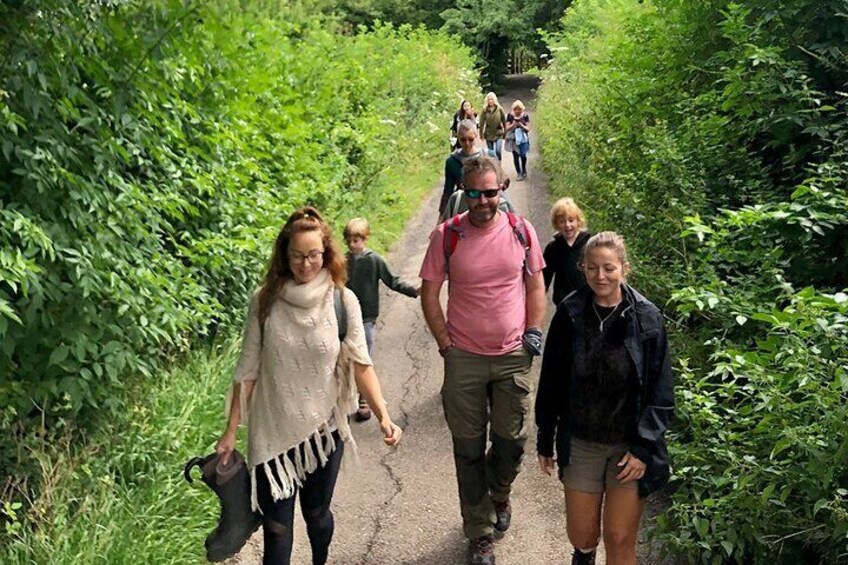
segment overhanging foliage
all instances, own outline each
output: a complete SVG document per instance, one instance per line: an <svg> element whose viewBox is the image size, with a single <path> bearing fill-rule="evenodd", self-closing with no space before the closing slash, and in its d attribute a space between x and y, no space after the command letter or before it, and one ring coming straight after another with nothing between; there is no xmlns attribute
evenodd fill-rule
<svg viewBox="0 0 848 565"><path fill-rule="evenodd" d="M844 414L848 398L848 179L848 64L848 30L845 1L764 0L689 2L680 1L578 0L563 19L563 31L550 38L556 62L545 75L538 112L545 166L557 195L573 195L586 209L592 230L613 229L625 234L636 260L634 282L658 302L668 304L678 362L678 420L671 442L676 481L669 508L658 517L658 537L667 548L700 563L762 563L839 562L848 556L848 431Z"/></svg>

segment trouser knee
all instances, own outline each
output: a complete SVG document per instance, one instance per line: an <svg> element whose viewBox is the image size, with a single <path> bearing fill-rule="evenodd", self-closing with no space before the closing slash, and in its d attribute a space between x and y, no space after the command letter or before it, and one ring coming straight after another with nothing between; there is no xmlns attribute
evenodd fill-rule
<svg viewBox="0 0 848 565"><path fill-rule="evenodd" d="M304 521L308 530L315 531L325 530L333 527L333 516L328 506L304 512Z"/></svg>
<svg viewBox="0 0 848 565"><path fill-rule="evenodd" d="M485 452L485 437L463 438L452 436L454 455L455 457L470 462L475 460L484 456Z"/></svg>
<svg viewBox="0 0 848 565"><path fill-rule="evenodd" d="M524 454L526 439L524 438L509 439L503 438L493 432L491 435L492 449L492 453L499 458L507 461L517 466L521 463Z"/></svg>
<svg viewBox="0 0 848 565"><path fill-rule="evenodd" d="M264 534L279 537L286 536L290 531L290 526L274 520L265 518L263 521Z"/></svg>
<svg viewBox="0 0 848 565"><path fill-rule="evenodd" d="M292 548L292 533L291 524L285 524L276 520L266 517L263 521L264 551L263 554L263 564L286 565L290 564L290 559Z"/></svg>
<svg viewBox="0 0 848 565"><path fill-rule="evenodd" d="M329 547L333 537L334 529L334 517L329 507L322 507L304 512L304 519L312 551L312 559L313 565L324 565L328 559Z"/></svg>
<svg viewBox="0 0 848 565"><path fill-rule="evenodd" d="M487 487L485 481L485 438L461 438L453 437L454 455L461 498L468 504L475 505L479 503L487 493Z"/></svg>

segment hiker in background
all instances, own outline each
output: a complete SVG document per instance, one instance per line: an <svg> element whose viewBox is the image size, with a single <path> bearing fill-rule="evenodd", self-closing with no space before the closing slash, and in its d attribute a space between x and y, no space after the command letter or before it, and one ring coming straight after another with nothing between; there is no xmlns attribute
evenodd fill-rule
<svg viewBox="0 0 848 565"><path fill-rule="evenodd" d="M543 271L546 292L553 281L553 302L556 306L569 294L586 284L585 276L580 264L583 248L590 236L583 212L572 198L561 198L554 203L551 212L551 222L556 231L552 239L546 246L544 250L545 267Z"/></svg>
<svg viewBox="0 0 848 565"><path fill-rule="evenodd" d="M602 530L607 563L635 565L638 528L646 496L665 485L669 477L669 462L664 436L673 415L673 383L668 343L662 315L657 307L625 283L629 268L624 240L615 232L602 232L591 237L585 245L583 266L588 284L560 302L547 336L536 403L537 447L540 469L551 476L556 462L565 493L566 521L569 540L575 548L572 565L593 565Z"/></svg>
<svg viewBox="0 0 848 565"><path fill-rule="evenodd" d="M494 151L498 161L502 161L502 153L506 122L506 116L503 108L499 105L497 97L494 92L489 92L485 98L485 104L480 116L479 125L480 137L485 140L488 149Z"/></svg>
<svg viewBox="0 0 848 565"><path fill-rule="evenodd" d="M365 218L354 218L348 222L344 230L344 237L348 247L347 260L347 271L348 275L347 286L358 298L361 309L367 347L370 356L373 350L376 320L379 314L379 284L381 280L389 289L416 299L419 294L419 289L403 281L391 271L385 260L377 253L366 247L371 232L369 224ZM371 411L363 395L359 395L359 407L355 415L356 421L365 421L371 418Z"/></svg>
<svg viewBox="0 0 848 565"><path fill-rule="evenodd" d="M451 195L439 218L440 223L446 221L451 218L468 210L468 199L465 194L464 190L460 188ZM510 179L505 178L501 185L501 192L498 207L500 211L516 213L515 208L510 201L507 195L507 190L510 185Z"/></svg>
<svg viewBox="0 0 848 565"><path fill-rule="evenodd" d="M530 115L526 113L524 104L519 100L515 100L512 105L512 112L507 116L505 137L506 141L506 149L512 153L515 168L517 176L517 180L523 180L527 178L527 160L530 147L529 133L530 129Z"/></svg>
<svg viewBox="0 0 848 565"><path fill-rule="evenodd" d="M439 213L442 214L451 195L461 187L462 167L464 161L470 158L479 156L484 154L488 156L494 157L494 153L488 150L482 150L478 147L477 126L473 120L464 120L457 126L460 149L452 152L445 161L444 186L439 206Z"/></svg>
<svg viewBox="0 0 848 565"><path fill-rule="evenodd" d="M451 136L453 140L451 144L451 150L455 150L461 148L458 139L458 136L459 123L466 119L474 121L475 125L477 125L477 113L473 108L470 101L463 99L459 108L453 117L451 127Z"/></svg>
<svg viewBox="0 0 848 565"><path fill-rule="evenodd" d="M469 211L441 224L433 231L421 269L423 314L444 360L444 382L441 393L445 417L452 437L464 533L470 541L470 563L477 565L494 564L493 535L503 535L510 526L512 514L510 500L511 486L519 471L527 435L534 379L530 372L533 356L540 354L545 304L542 254L534 229L526 219L499 211L500 187L500 165L490 158L478 157L465 160L461 174ZM449 279L447 317L438 298L445 279Z"/></svg>
<svg viewBox="0 0 848 565"><path fill-rule="evenodd" d="M241 354L235 370L227 429L215 447L225 466L235 448L237 427L248 410L248 457L250 469L252 509L262 512L264 539L263 563L286 564L290 562L295 497L298 493L315 564L325 564L335 524L330 504L345 445L353 442L347 416L355 410L357 386L373 409L387 445L397 445L403 431L391 420L367 349L360 308L355 293L343 287L347 273L344 257L333 240L330 229L315 208L305 207L294 212L279 232L262 285L251 300L244 331ZM342 337L339 326L348 328Z"/></svg>

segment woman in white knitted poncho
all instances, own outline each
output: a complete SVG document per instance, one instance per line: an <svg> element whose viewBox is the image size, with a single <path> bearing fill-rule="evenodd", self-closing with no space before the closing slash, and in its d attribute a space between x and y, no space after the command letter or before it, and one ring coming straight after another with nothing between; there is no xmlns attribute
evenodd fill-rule
<svg viewBox="0 0 848 565"><path fill-rule="evenodd" d="M292 213L276 240L270 264L262 285L252 298L246 322L241 355L235 370L233 394L226 431L215 448L226 464L236 442L236 431L243 415L248 413L248 456L251 480L251 506L263 514L264 563L288 564L290 560L295 496L298 492L315 564L325 563L334 526L330 504L345 444L355 447L347 417L357 409L356 390L360 390L374 413L389 446L397 445L402 432L389 416L367 349L359 302L353 292L345 288L346 269L344 256L333 240L329 227L313 207L302 208ZM335 303L337 288L346 312L347 330L344 341L340 342Z"/></svg>

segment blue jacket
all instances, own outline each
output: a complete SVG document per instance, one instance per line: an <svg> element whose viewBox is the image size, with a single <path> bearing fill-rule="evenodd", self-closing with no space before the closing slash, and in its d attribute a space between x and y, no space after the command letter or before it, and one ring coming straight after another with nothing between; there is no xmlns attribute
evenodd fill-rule
<svg viewBox="0 0 848 565"><path fill-rule="evenodd" d="M645 475L639 482L639 496L645 496L661 488L667 483L670 473L668 454L664 437L674 413L673 380L668 342L662 315L657 307L631 287L623 285L624 297L627 304L621 315L626 321L625 347L636 370L640 386L640 393L637 399L637 416L630 434L634 439L629 449L631 453L647 465ZM550 326L544 351L535 409L537 429L537 451L540 456L553 457L555 444L560 475L569 462L571 445L570 402L569 394L573 370L573 352L582 346L585 309L592 291L587 285L568 295L559 305Z"/></svg>

